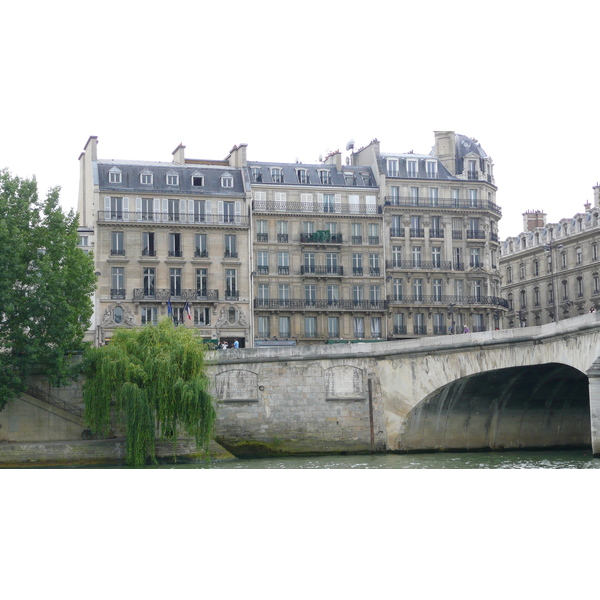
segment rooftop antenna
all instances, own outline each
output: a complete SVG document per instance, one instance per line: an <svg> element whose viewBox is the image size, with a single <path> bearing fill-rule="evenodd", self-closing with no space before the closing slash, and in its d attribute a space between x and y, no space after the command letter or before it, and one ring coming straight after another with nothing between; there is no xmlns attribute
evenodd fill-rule
<svg viewBox="0 0 600 600"><path fill-rule="evenodd" d="M346 151L349 151L354 149L354 147L355 143L353 139L350 139L346 145Z"/></svg>

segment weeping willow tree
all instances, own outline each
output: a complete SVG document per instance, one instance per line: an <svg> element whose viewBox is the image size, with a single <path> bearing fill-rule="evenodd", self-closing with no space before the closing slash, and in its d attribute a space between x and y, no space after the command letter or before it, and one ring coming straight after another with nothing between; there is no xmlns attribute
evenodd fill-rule
<svg viewBox="0 0 600 600"><path fill-rule="evenodd" d="M113 408L118 422L126 430L126 460L128 465L137 466L145 464L148 459L156 463L155 440L170 440L175 445L179 434L184 433L195 438L198 449L207 449L216 416L211 396L208 391L208 379L204 370L204 346L192 330L182 327L175 327L169 319L164 319L156 326L146 326L137 329L119 330L113 336L109 345L101 348L89 348L84 356L83 367L85 378L83 389L86 422L93 431L106 436L111 428L111 413Z"/></svg>

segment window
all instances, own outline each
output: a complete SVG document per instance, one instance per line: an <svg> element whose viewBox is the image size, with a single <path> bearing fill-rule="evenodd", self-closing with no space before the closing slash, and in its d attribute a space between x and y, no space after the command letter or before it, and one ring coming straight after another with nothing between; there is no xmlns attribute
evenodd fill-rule
<svg viewBox="0 0 600 600"><path fill-rule="evenodd" d="M302 225L303 227L303 233L309 234L313 234L315 230L315 223L313 222L308 222L304 221Z"/></svg>
<svg viewBox="0 0 600 600"><path fill-rule="evenodd" d="M419 204L419 188L417 187L411 187L410 190L410 204L414 206L418 206Z"/></svg>
<svg viewBox="0 0 600 600"><path fill-rule="evenodd" d="M397 215L392 215L391 225L390 230L390 237L403 237L404 231L401 220L401 216Z"/></svg>
<svg viewBox="0 0 600 600"><path fill-rule="evenodd" d="M418 164L417 160L413 160L409 159L406 162L407 176L410 177L417 177L418 175Z"/></svg>
<svg viewBox="0 0 600 600"><path fill-rule="evenodd" d="M203 223L209 221L209 216L211 212L210 201L200 200L193 200L193 221L197 223Z"/></svg>
<svg viewBox="0 0 600 600"><path fill-rule="evenodd" d="M595 243L593 244L592 245L592 260L596 261L598 258L597 244Z"/></svg>
<svg viewBox="0 0 600 600"><path fill-rule="evenodd" d="M475 160L468 160L468 179L474 180L478 178L477 175L477 161Z"/></svg>
<svg viewBox="0 0 600 600"><path fill-rule="evenodd" d="M507 268L507 283L512 283L512 268L513 267L509 266Z"/></svg>
<svg viewBox="0 0 600 600"><path fill-rule="evenodd" d="M422 335L426 335L425 317L424 313L413 313L413 320L414 334Z"/></svg>
<svg viewBox="0 0 600 600"><path fill-rule="evenodd" d="M257 242L268 242L268 221L264 220L257 220L256 222Z"/></svg>
<svg viewBox="0 0 600 600"><path fill-rule="evenodd" d="M567 268L567 254L568 253L564 252L562 253L561 254L561 266L563 269Z"/></svg>
<svg viewBox="0 0 600 600"><path fill-rule="evenodd" d="M392 280L393 298L396 301L401 301L403 297L403 280L400 278L395 278Z"/></svg>
<svg viewBox="0 0 600 600"><path fill-rule="evenodd" d="M538 287L534 288L534 304L535 306L539 306L540 304L540 292Z"/></svg>
<svg viewBox="0 0 600 600"><path fill-rule="evenodd" d="M180 221L180 199L168 199L167 205L168 213L168 221Z"/></svg>
<svg viewBox="0 0 600 600"><path fill-rule="evenodd" d="M439 192L438 188L429 188L429 196L430 206L435 207L439 206L439 199L438 192Z"/></svg>
<svg viewBox="0 0 600 600"><path fill-rule="evenodd" d="M155 279L156 277L155 272L155 268L145 268L143 271L143 290L144 298L155 298Z"/></svg>
<svg viewBox="0 0 600 600"><path fill-rule="evenodd" d="M288 221L277 221L277 243L288 243L289 239L288 232Z"/></svg>
<svg viewBox="0 0 600 600"><path fill-rule="evenodd" d="M308 306L309 305L315 305L316 303L316 286L312 284L310 285L305 285L305 300Z"/></svg>
<svg viewBox="0 0 600 600"><path fill-rule="evenodd" d="M258 306L268 306L269 302L269 284L262 283L258 285Z"/></svg>
<svg viewBox="0 0 600 600"><path fill-rule="evenodd" d="M149 220L154 220L154 198L141 198L141 204L140 208L141 212L141 219L146 221Z"/></svg>
<svg viewBox="0 0 600 600"><path fill-rule="evenodd" d="M564 280L560 283L562 283L562 296L563 300L567 300L568 298L568 282L565 280Z"/></svg>
<svg viewBox="0 0 600 600"><path fill-rule="evenodd" d="M120 170L115 167L114 167L108 172L109 178L109 183L114 184L121 184L122 182L122 174Z"/></svg>
<svg viewBox="0 0 600 600"><path fill-rule="evenodd" d="M222 211L221 219L223 223L236 223L236 208L240 210L239 203L228 201L219 203L220 212ZM235 207L237 203L238 207Z"/></svg>
<svg viewBox="0 0 600 600"><path fill-rule="evenodd" d="M352 223L351 228L352 244L362 244L362 223Z"/></svg>
<svg viewBox="0 0 600 600"><path fill-rule="evenodd" d="M167 173L166 178L166 184L169 186L178 186L179 184L179 175L175 173Z"/></svg>
<svg viewBox="0 0 600 600"><path fill-rule="evenodd" d="M353 275L358 276L363 276L363 269L362 254L358 253L352 253L352 259Z"/></svg>
<svg viewBox="0 0 600 600"><path fill-rule="evenodd" d="M332 284L327 286L327 296L328 304L336 304L339 299L339 286L335 284Z"/></svg>
<svg viewBox="0 0 600 600"><path fill-rule="evenodd" d="M121 306L116 306L113 310L113 318L116 325L121 324L123 320L123 310Z"/></svg>
<svg viewBox="0 0 600 600"><path fill-rule="evenodd" d="M551 284L549 284L548 287L548 303L550 304L554 304L554 293L553 288Z"/></svg>
<svg viewBox="0 0 600 600"><path fill-rule="evenodd" d="M152 185L153 183L153 174L149 171L142 171L140 175L140 183L143 185Z"/></svg>
<svg viewBox="0 0 600 600"><path fill-rule="evenodd" d="M289 284L279 284L278 287L278 297L280 301L284 301L285 303L289 303L290 297L290 288Z"/></svg>
<svg viewBox="0 0 600 600"><path fill-rule="evenodd" d="M576 263L577 265L581 265L582 263L582 250L579 246L576 250Z"/></svg>
<svg viewBox="0 0 600 600"><path fill-rule="evenodd" d="M593 273L593 284L594 292L592 293L596 294L600 293L600 277L597 273Z"/></svg>
<svg viewBox="0 0 600 600"><path fill-rule="evenodd" d="M371 337L377 339L381 338L381 317L371 317Z"/></svg>
<svg viewBox="0 0 600 600"><path fill-rule="evenodd" d="M402 265L402 246L392 246L392 266L395 267L401 267Z"/></svg>
<svg viewBox="0 0 600 600"><path fill-rule="evenodd" d="M169 268L170 286L170 296L180 297L182 290L181 276L182 270L181 268Z"/></svg>
<svg viewBox="0 0 600 600"><path fill-rule="evenodd" d="M520 307L521 309L525 309L526 307L526 292L525 290L521 290L520 293Z"/></svg>
<svg viewBox="0 0 600 600"><path fill-rule="evenodd" d="M142 256L156 256L155 247L155 236L154 232L142 232Z"/></svg>
<svg viewBox="0 0 600 600"><path fill-rule="evenodd" d="M443 280L441 279L434 279L433 282L433 298L435 302L441 302L442 300L443 288Z"/></svg>
<svg viewBox="0 0 600 600"><path fill-rule="evenodd" d="M470 251L470 266L473 268L477 268L482 267L480 256L481 249L479 248L471 248Z"/></svg>
<svg viewBox="0 0 600 600"><path fill-rule="evenodd" d="M419 278L415 278L414 280L413 278L413 290L414 300L417 301L422 301L423 299L423 280Z"/></svg>
<svg viewBox="0 0 600 600"><path fill-rule="evenodd" d="M470 207L477 207L478 205L478 198L477 189L470 189L468 190L469 196L469 203Z"/></svg>
<svg viewBox="0 0 600 600"><path fill-rule="evenodd" d="M338 261L339 255L336 253L326 253L326 267L327 273L332 274L337 274L338 270Z"/></svg>
<svg viewBox="0 0 600 600"><path fill-rule="evenodd" d="M399 173L398 166L398 159L392 159L388 158L386 162L387 162L387 175L390 177L398 177Z"/></svg>
<svg viewBox="0 0 600 600"><path fill-rule="evenodd" d="M410 233L411 237L424 237L424 232L421 228L421 216L411 216L411 229Z"/></svg>
<svg viewBox="0 0 600 600"><path fill-rule="evenodd" d="M330 176L330 171L328 170L320 170L318 171L320 183L326 185L330 184L331 183Z"/></svg>
<svg viewBox="0 0 600 600"><path fill-rule="evenodd" d="M89 244L88 239L89 241L89 237L80 235L78 238L78 246L88 246Z"/></svg>
<svg viewBox="0 0 600 600"><path fill-rule="evenodd" d="M441 247L431 247L432 266L435 268L440 268L441 266Z"/></svg>
<svg viewBox="0 0 600 600"><path fill-rule="evenodd" d="M201 257L205 258L209 256L208 252L207 243L207 234L195 234L195 250L194 257Z"/></svg>
<svg viewBox="0 0 600 600"><path fill-rule="evenodd" d="M221 178L221 187L226 188L233 188L233 178L230 174L226 173Z"/></svg>
<svg viewBox="0 0 600 600"><path fill-rule="evenodd" d="M317 326L316 328L317 322L316 317L305 317L305 337L314 338L317 334Z"/></svg>
<svg viewBox="0 0 600 600"><path fill-rule="evenodd" d="M477 280L473 280L472 285L473 296L475 301L477 302L481 302L482 281L478 279Z"/></svg>
<svg viewBox="0 0 600 600"><path fill-rule="evenodd" d="M331 213L335 212L335 194L323 194L323 209L325 213Z"/></svg>
<svg viewBox="0 0 600 600"><path fill-rule="evenodd" d="M202 326L206 326L210 325L210 311L211 313L210 307L194 307L194 325Z"/></svg>
<svg viewBox="0 0 600 600"><path fill-rule="evenodd" d="M125 296L124 267L112 267L111 272L111 298L120 298L124 300Z"/></svg>
<svg viewBox="0 0 600 600"><path fill-rule="evenodd" d="M251 170L251 178L252 182L262 182L262 176L261 169L258 167L252 167Z"/></svg>
<svg viewBox="0 0 600 600"><path fill-rule="evenodd" d="M105 202L105 207L108 211L110 215L110 219L115 220L119 220L123 219L123 211L128 209L124 206L123 197L110 197L107 202Z"/></svg>
<svg viewBox="0 0 600 600"><path fill-rule="evenodd" d="M289 275L289 252L278 252L278 275Z"/></svg>
<svg viewBox="0 0 600 600"><path fill-rule="evenodd" d="M235 235L228 234L224 236L224 241L225 249L224 256L228 258L238 258L237 245L237 236Z"/></svg>
<svg viewBox="0 0 600 600"><path fill-rule="evenodd" d="M421 266L421 246L413 246L412 249L412 253L413 267L417 267L420 268Z"/></svg>
<svg viewBox="0 0 600 600"><path fill-rule="evenodd" d="M521 280L525 279L525 265L523 262L520 266L520 278Z"/></svg>
<svg viewBox="0 0 600 600"><path fill-rule="evenodd" d="M173 257L182 257L181 238L181 233L169 233L169 245L168 256Z"/></svg>
<svg viewBox="0 0 600 600"><path fill-rule="evenodd" d="M368 236L370 245L378 245L380 241L379 238L379 223L368 223Z"/></svg>
<svg viewBox="0 0 600 600"><path fill-rule="evenodd" d="M390 189L390 196L391 204L394 205L398 205L399 203L400 195L399 190L400 190L399 186L391 186Z"/></svg>
<svg viewBox="0 0 600 600"><path fill-rule="evenodd" d="M286 338L290 337L290 316L279 316L279 337Z"/></svg>
<svg viewBox="0 0 600 600"><path fill-rule="evenodd" d="M283 183L283 179L282 170L281 168L271 168L270 170L271 174L271 178L273 183Z"/></svg>
<svg viewBox="0 0 600 600"><path fill-rule="evenodd" d="M146 325L151 324L155 325L158 321L158 311L157 307L142 307L141 312L141 321L142 325Z"/></svg>
<svg viewBox="0 0 600 600"><path fill-rule="evenodd" d="M111 255L125 256L124 241L124 231L112 231L111 234Z"/></svg>
<svg viewBox="0 0 600 600"><path fill-rule="evenodd" d="M338 338L340 334L339 323L339 317L328 317L328 338Z"/></svg>
<svg viewBox="0 0 600 600"><path fill-rule="evenodd" d="M369 272L370 276L380 276L380 269L379 254L369 254Z"/></svg>
<svg viewBox="0 0 600 600"><path fill-rule="evenodd" d="M363 301L364 299L363 286L359 285L355 285L354 287L353 285L353 302L355 303L359 303Z"/></svg>
<svg viewBox="0 0 600 600"><path fill-rule="evenodd" d="M208 291L207 287L208 279L208 268L197 268L196 271L196 294L198 298L208 298Z"/></svg>
<svg viewBox="0 0 600 600"><path fill-rule="evenodd" d="M270 318L267 316L258 316L258 337L263 338L270 338Z"/></svg>
<svg viewBox="0 0 600 600"><path fill-rule="evenodd" d="M309 182L308 179L308 173L306 169L298 169L297 172L298 182L301 184L306 184Z"/></svg>
<svg viewBox="0 0 600 600"><path fill-rule="evenodd" d="M437 178L437 161L427 160L426 163L426 167L427 177L430 178Z"/></svg>
<svg viewBox="0 0 600 600"><path fill-rule="evenodd" d="M539 277L539 264L538 260L534 260L533 263L533 275L537 277L538 275Z"/></svg>
<svg viewBox="0 0 600 600"><path fill-rule="evenodd" d="M406 327L404 319L404 313L395 313L393 316L393 320L394 334L398 335L399 334L406 334Z"/></svg>
<svg viewBox="0 0 600 600"><path fill-rule="evenodd" d="M258 274L260 275L269 274L269 261L268 252L264 251L257 251L257 266Z"/></svg>
<svg viewBox="0 0 600 600"><path fill-rule="evenodd" d="M377 304L381 299L381 290L380 286L376 285L371 285L369 290L370 296L370 302L373 303Z"/></svg>
<svg viewBox="0 0 600 600"><path fill-rule="evenodd" d="M458 208L460 204L459 201L459 190L457 189L452 189L451 191L451 195L452 205L454 208Z"/></svg>
<svg viewBox="0 0 600 600"><path fill-rule="evenodd" d="M354 317L353 322L353 337L356 339L364 339L364 317Z"/></svg>
<svg viewBox="0 0 600 600"><path fill-rule="evenodd" d="M237 279L237 269L225 269L225 280L226 288L225 293L226 299L233 300L237 299L239 294L238 292Z"/></svg>
<svg viewBox="0 0 600 600"><path fill-rule="evenodd" d="M200 175L193 175L191 179L193 188L194 187L203 187L204 185L204 176Z"/></svg>

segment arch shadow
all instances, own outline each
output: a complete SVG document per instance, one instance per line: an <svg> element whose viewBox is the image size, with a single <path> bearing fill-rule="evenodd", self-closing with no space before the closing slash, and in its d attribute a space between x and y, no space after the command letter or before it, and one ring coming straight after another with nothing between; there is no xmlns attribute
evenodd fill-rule
<svg viewBox="0 0 600 600"><path fill-rule="evenodd" d="M589 388L587 375L570 366L557 363L499 369L468 376L452 382L435 391L412 409L407 418L399 439L398 451L467 450L490 450L528 448L570 448L591 447Z"/></svg>

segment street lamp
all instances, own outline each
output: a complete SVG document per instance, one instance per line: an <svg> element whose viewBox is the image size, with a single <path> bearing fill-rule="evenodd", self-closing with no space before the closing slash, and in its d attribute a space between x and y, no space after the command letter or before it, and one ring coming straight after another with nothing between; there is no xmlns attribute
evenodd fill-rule
<svg viewBox="0 0 600 600"><path fill-rule="evenodd" d="M563 244L555 244L551 242L544 245L544 251L550 253L552 279L551 277L552 285L553 311L553 320L556 324L558 321L557 296L557 292L555 284L555 272L556 272L553 249L555 248L559 250L563 248Z"/></svg>
<svg viewBox="0 0 600 600"><path fill-rule="evenodd" d="M454 312L453 308L454 310L455 303L449 303L448 308L450 313L451 321L451 335L454 335L455 331Z"/></svg>

